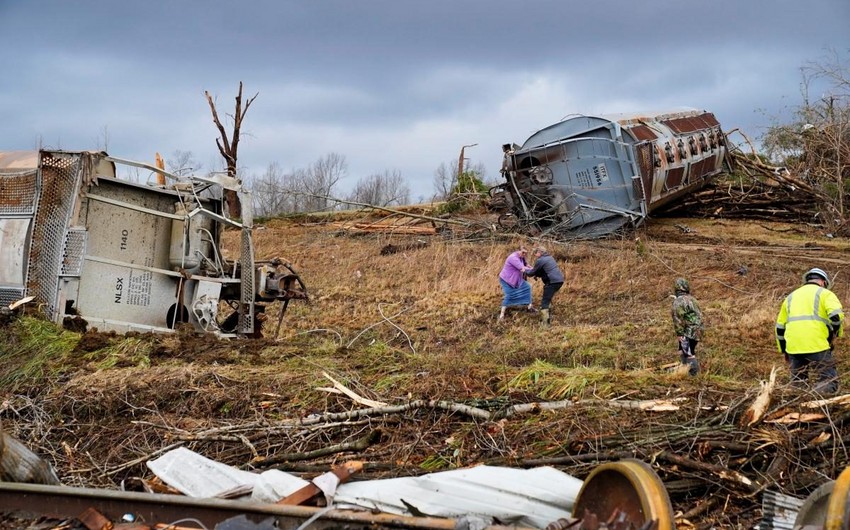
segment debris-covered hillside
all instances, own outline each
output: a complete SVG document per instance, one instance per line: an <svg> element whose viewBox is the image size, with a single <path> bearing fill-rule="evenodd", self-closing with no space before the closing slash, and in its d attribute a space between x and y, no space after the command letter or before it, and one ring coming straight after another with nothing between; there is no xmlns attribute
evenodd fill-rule
<svg viewBox="0 0 850 530"><path fill-rule="evenodd" d="M352 457L364 461L363 478L410 475L483 463L527 467L548 464L583 478L597 464L631 455L653 464L666 484L682 524L746 526L760 518L760 493L769 489L800 496L837 474L850 462L842 445L850 433L850 413L843 403L810 403L820 396L790 392L785 368L773 342L773 322L780 302L810 266L825 268L835 277L835 292L844 303L850 300L847 265L848 242L804 225L715 219L656 219L629 236L592 242L545 243L567 273L567 282L553 303L553 327L540 328L537 314L512 310L504 323L496 322L502 295L496 278L507 254L519 246L541 243L519 238L492 237L444 227L387 229L388 220L358 217L347 220L272 220L254 232L258 258L284 257L296 267L312 295L309 304L291 303L276 337L276 307L267 315L262 339L221 341L184 332L163 336L63 332L28 315L2 327L3 427L53 462L64 484L116 488L150 476L144 461L180 444L219 461L248 469L276 468L311 475ZM670 319L671 286L677 276L687 277L708 321L708 329L699 351L703 372L693 379L677 375L670 365L678 360ZM774 365L779 367L766 416L749 426L744 415ZM849 344L842 338L836 351L844 390L850 388ZM542 294L539 283L533 285L535 301Z"/></svg>

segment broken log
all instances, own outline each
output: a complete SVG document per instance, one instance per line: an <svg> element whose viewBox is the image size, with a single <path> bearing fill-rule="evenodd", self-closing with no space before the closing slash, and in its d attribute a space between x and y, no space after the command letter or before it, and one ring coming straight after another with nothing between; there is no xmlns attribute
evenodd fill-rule
<svg viewBox="0 0 850 530"><path fill-rule="evenodd" d="M0 480L7 482L17 482L50 485L62 485L51 465L30 450L21 442L4 432L0 430Z"/></svg>
<svg viewBox="0 0 850 530"><path fill-rule="evenodd" d="M760 392L750 407L745 412L741 419L740 424L744 427L749 427L759 422L762 418L770 405L771 399L771 395L776 386L777 368L775 365L771 371L768 381L760 383Z"/></svg>

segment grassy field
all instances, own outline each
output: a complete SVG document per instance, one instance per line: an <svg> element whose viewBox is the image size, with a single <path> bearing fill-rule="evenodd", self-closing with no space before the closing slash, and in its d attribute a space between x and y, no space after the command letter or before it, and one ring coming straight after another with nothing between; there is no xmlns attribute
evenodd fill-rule
<svg viewBox="0 0 850 530"><path fill-rule="evenodd" d="M383 256L378 252L384 244L399 244L399 236L341 237L317 227L305 228L273 223L257 237L258 254L264 257L280 255L298 264L314 295L311 305L295 306L281 335L283 351L324 349L348 361L361 354L381 362L369 362L346 375L393 397L394 388L402 395L414 390L456 397L522 391L552 400L590 391L605 395L646 388L647 383L670 385L669 377L659 367L676 360L670 313L673 280L680 275L688 278L705 314L708 327L700 351L705 373L694 384L752 385L780 360L773 338L773 322L783 297L801 283L800 274L817 265L836 275L836 294L846 301L850 288L843 280L847 243L826 238L800 227L705 220L655 220L646 228L623 239L548 245L568 276L565 286L554 300L552 328L540 329L535 315L515 310L501 326L496 319L502 295L496 278L506 255L520 245L532 246L534 241L523 240L476 243L435 241L425 248ZM428 372L427 385L420 390L414 374ZM534 300L539 301L543 285L533 281ZM361 334L365 327L381 321L389 316L395 326L385 322Z"/></svg>

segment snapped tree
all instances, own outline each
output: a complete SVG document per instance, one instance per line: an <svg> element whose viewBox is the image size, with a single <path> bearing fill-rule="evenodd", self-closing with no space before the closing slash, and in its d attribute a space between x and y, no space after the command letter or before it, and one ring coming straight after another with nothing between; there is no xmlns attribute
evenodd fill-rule
<svg viewBox="0 0 850 530"><path fill-rule="evenodd" d="M243 84L240 80L237 97L235 99L235 111L232 115L228 115L232 121L232 131L229 136L219 117L214 100L208 91L204 92L212 113L213 121L219 132L219 138L216 138L216 144L220 153L225 160L228 176L238 179L237 165L241 126L250 106L257 97L258 93L246 101L244 107L242 99ZM231 217L241 217L241 207L235 191L225 189L225 198Z"/></svg>

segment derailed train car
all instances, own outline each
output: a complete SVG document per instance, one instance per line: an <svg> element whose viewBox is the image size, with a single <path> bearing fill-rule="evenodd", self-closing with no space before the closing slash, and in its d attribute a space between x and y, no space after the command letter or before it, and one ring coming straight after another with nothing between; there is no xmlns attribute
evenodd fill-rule
<svg viewBox="0 0 850 530"><path fill-rule="evenodd" d="M267 303L281 300L281 315L290 299L307 299L306 289L295 271L282 261L254 262L250 197L237 180L226 176L179 177L154 166L112 157L103 152L41 151L0 152L0 306L30 296L52 321L81 320L101 330L130 331L169 331L184 321L199 330L225 336L256 335ZM240 230L241 255L228 262L220 249L221 236L225 226ZM152 186L116 178L116 164L148 170L156 179ZM241 219L228 218L224 190L232 190L242 205Z"/></svg>
<svg viewBox="0 0 850 530"><path fill-rule="evenodd" d="M506 182L491 190L492 202L509 213L499 222L533 229L539 233L583 237L598 237L610 234L627 225L638 225L652 212L686 194L696 191L722 171L726 152L726 139L715 116L708 111L689 109L666 112L601 116L575 116L540 130L527 139L523 145L507 144L502 147L505 154L502 172Z"/></svg>

